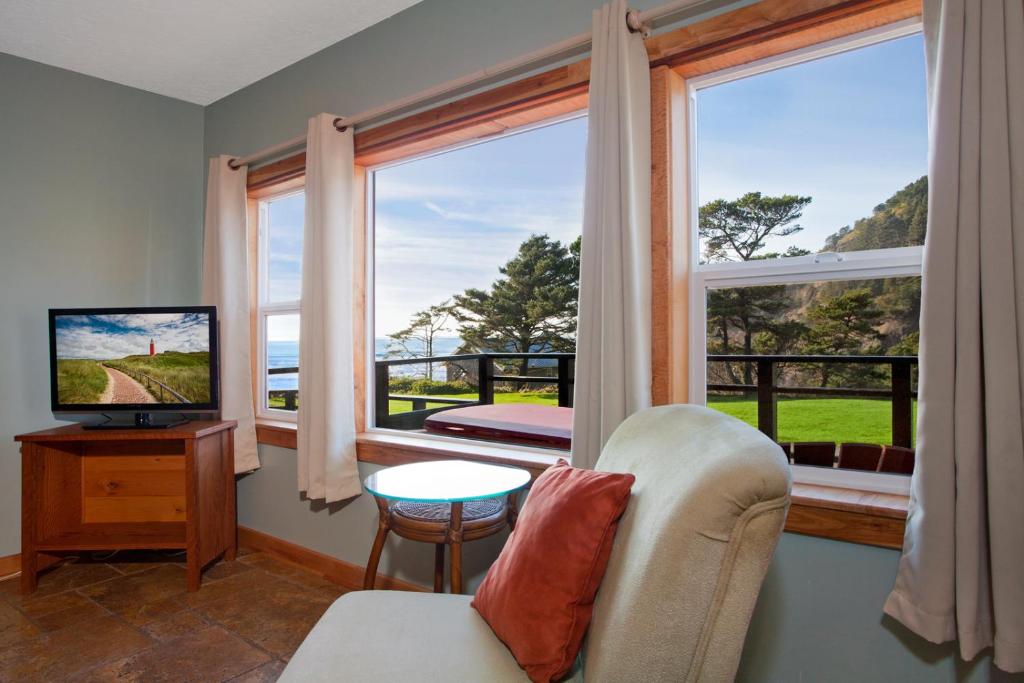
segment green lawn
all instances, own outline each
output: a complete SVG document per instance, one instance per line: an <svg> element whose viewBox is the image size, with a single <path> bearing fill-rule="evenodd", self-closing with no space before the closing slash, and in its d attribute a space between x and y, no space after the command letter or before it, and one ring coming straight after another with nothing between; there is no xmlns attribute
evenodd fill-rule
<svg viewBox="0 0 1024 683"><path fill-rule="evenodd" d="M777 408L779 441L820 441L878 443L891 443L891 406L889 400L881 399L818 398L814 399L779 398ZM708 406L731 415L755 426L757 422L757 405L755 399L741 396L708 396ZM916 420L916 401L914 411Z"/></svg>
<svg viewBox="0 0 1024 683"><path fill-rule="evenodd" d="M890 401L882 399L818 398L812 399L780 398L778 402L778 440L782 442L791 441L828 441L854 443L891 443L891 412ZM754 426L758 423L756 399L740 396L709 396L708 406L736 417ZM551 393L535 392L495 393L495 403L521 403L557 405L557 396ZM412 411L412 404L408 401L390 400L389 414L397 414ZM477 399L477 393L445 394L443 398ZM271 399L271 407L283 407L283 399L277 400ZM427 402L427 408L441 407L446 404Z"/></svg>

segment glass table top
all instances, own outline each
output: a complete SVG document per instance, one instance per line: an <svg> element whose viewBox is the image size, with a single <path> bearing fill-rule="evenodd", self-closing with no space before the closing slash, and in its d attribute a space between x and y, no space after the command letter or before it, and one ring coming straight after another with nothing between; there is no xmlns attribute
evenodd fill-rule
<svg viewBox="0 0 1024 683"><path fill-rule="evenodd" d="M383 469L367 477L364 482L365 488L373 495L388 499L419 502L455 502L488 499L508 494L526 486L530 480L530 473L524 469L459 460L445 460L408 464Z"/></svg>

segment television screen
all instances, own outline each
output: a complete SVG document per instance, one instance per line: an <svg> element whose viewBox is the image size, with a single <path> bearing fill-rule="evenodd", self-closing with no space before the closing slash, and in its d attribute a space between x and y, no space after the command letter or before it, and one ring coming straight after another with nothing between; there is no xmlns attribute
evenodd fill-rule
<svg viewBox="0 0 1024 683"><path fill-rule="evenodd" d="M174 411L215 410L217 406L216 312L214 307L180 308L86 309L50 310L51 400L54 412L129 410L146 412L165 410Z"/></svg>

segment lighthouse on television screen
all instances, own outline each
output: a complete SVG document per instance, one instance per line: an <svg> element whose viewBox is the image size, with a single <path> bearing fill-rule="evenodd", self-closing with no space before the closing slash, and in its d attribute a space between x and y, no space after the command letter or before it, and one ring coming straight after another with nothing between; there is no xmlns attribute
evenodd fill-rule
<svg viewBox="0 0 1024 683"><path fill-rule="evenodd" d="M153 339L151 338L149 346L149 356L154 356L155 354L155 344Z"/></svg>

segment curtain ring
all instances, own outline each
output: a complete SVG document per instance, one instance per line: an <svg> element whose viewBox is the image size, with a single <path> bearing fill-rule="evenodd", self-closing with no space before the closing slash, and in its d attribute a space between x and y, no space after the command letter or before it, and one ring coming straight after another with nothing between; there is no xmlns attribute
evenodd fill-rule
<svg viewBox="0 0 1024 683"><path fill-rule="evenodd" d="M645 38L649 36L650 32L650 26L643 23L639 12L635 10L627 10L626 17L626 25L630 32L637 33L639 32Z"/></svg>
<svg viewBox="0 0 1024 683"><path fill-rule="evenodd" d="M342 117L336 117L333 121L333 125L337 131L342 133L346 131L349 126L345 125L339 127L339 123L343 121Z"/></svg>
<svg viewBox="0 0 1024 683"><path fill-rule="evenodd" d="M238 159L232 158L228 160L227 166L232 170L239 170L243 164L240 164Z"/></svg>

